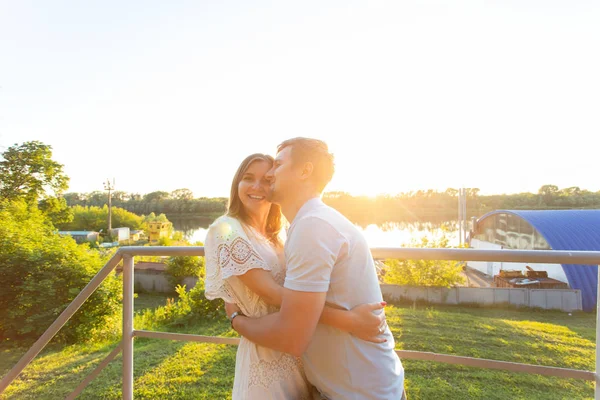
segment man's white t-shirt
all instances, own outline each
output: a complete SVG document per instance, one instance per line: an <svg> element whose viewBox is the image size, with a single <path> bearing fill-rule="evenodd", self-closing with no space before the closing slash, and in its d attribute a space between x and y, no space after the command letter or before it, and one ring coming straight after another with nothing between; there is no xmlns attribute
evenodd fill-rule
<svg viewBox="0 0 600 400"><path fill-rule="evenodd" d="M362 233L344 216L314 197L302 206L289 228L285 249L287 269L284 287L292 290L310 292L327 292L326 301L346 309L350 309L360 304L383 301L381 292L370 250ZM307 378L328 399L400 399L403 391L404 372L401 362L394 350L394 339L388 327L383 334L387 342L379 344L364 341L338 329L322 324L318 324L310 345L302 357Z"/></svg>

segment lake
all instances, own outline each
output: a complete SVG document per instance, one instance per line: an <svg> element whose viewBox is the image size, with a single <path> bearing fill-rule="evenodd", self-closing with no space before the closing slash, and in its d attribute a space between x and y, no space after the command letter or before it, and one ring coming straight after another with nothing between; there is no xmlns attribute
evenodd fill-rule
<svg viewBox="0 0 600 400"><path fill-rule="evenodd" d="M431 239L445 235L449 240L449 246L457 246L459 242L458 237L458 221L454 220L448 221L410 221L388 222L381 224L371 224L364 226L356 225L364 234L370 247L392 247L409 246L412 241L420 242L421 238L426 237ZM183 232L184 236L190 243L194 243L198 241L204 242L208 228L213 219L209 218L192 218L180 219L174 218L170 219L173 223L175 230Z"/></svg>

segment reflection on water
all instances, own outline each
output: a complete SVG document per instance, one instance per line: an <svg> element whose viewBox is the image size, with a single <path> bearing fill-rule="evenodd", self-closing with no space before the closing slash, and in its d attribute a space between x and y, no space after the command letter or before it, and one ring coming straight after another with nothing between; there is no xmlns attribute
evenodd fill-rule
<svg viewBox="0 0 600 400"><path fill-rule="evenodd" d="M450 246L455 246L459 244L458 231L458 221L449 221L442 223L422 222L387 222L379 225L375 224L368 225L364 229L359 227L363 232L370 247L390 247L409 246L413 243L420 243L422 238L435 239L446 235Z"/></svg>
<svg viewBox="0 0 600 400"><path fill-rule="evenodd" d="M429 221L412 221L386 222L379 224L370 224L362 226L357 224L357 227L362 230L370 247L392 247L407 246L413 242L420 242L423 237L431 238L437 238L444 235L449 239L449 245L454 246L458 245L458 221L453 220L443 222L437 221L433 222ZM185 239L192 243L199 242L204 242L209 225L215 219L202 217L204 218L171 219L175 230L183 232Z"/></svg>

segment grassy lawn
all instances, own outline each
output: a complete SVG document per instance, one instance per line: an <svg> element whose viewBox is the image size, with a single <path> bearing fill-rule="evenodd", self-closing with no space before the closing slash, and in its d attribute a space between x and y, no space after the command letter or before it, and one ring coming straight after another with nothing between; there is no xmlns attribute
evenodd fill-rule
<svg viewBox="0 0 600 400"><path fill-rule="evenodd" d="M168 298L177 299L178 294L174 293L170 294L158 293L144 293L138 295L134 300L134 310L136 313L142 311L146 309L154 309L160 306L164 306L166 303Z"/></svg>
<svg viewBox="0 0 600 400"><path fill-rule="evenodd" d="M417 350L578 369L593 370L595 349L595 314L576 313L571 316L561 312L554 312L448 307L403 307L387 306L387 316L399 349ZM135 339L135 399L230 399L235 360L235 347L231 346L167 341L151 339ZM593 399L593 382L505 372L419 361L404 360L408 399ZM5 392L3 399L47 399L64 398L111 350L116 343L105 342L91 345L53 346L42 353ZM84 392L81 399L119 399L121 391L121 360L119 355ZM200 321L192 326L166 328L162 330L209 335L234 336L226 321L204 323ZM3 344L0 348L0 374L4 375L27 349ZM136 310L164 304L165 296L141 295L136 301Z"/></svg>

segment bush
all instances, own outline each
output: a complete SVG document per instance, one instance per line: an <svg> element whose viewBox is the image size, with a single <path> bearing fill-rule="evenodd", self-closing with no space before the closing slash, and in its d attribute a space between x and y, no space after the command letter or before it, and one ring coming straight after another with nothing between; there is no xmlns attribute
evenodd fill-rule
<svg viewBox="0 0 600 400"><path fill-rule="evenodd" d="M30 339L39 337L88 283L106 261L98 252L91 249L86 245L77 245L72 238L59 236L50 222L36 207L19 201L10 203L0 203L0 280L4 289L0 292L0 336L7 339ZM115 323L120 309L121 293L121 286L118 280L112 276L105 281L61 330L58 335L60 339L71 342L89 338L102 334L110 334L119 327Z"/></svg>
<svg viewBox="0 0 600 400"><path fill-rule="evenodd" d="M169 280L173 285L182 284L185 277L197 277L201 280L203 280L205 275L205 266L203 257L189 256L173 256L175 257L170 257L166 263L166 271Z"/></svg>
<svg viewBox="0 0 600 400"><path fill-rule="evenodd" d="M224 307L224 303L221 299L212 301L206 299L202 280L192 289L186 292L186 285L177 285L176 290L179 297L178 302L168 298L167 304L154 310L149 309L144 311L141 316L136 317L136 326L142 327L138 329L155 329L161 326L185 326L191 323L195 323L201 320L210 320L221 319L225 317Z"/></svg>
<svg viewBox="0 0 600 400"><path fill-rule="evenodd" d="M455 261L421 260L399 260L391 259L384 262L386 266L383 278L385 283L401 285L420 286L451 287L465 282L465 278L462 274L463 266L461 262ZM409 247L444 248L448 247L448 239L444 235L441 239L431 240L424 237L419 244L413 241Z"/></svg>

